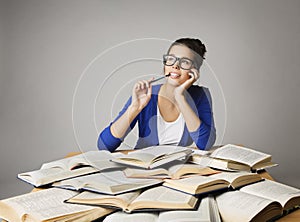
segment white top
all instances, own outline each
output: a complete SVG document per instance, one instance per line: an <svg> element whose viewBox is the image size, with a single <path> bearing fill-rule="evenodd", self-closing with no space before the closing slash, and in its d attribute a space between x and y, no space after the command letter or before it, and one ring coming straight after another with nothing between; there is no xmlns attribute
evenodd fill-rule
<svg viewBox="0 0 300 222"><path fill-rule="evenodd" d="M180 141L183 134L185 123L184 119L182 114L180 113L178 117L175 121L171 122L169 122L165 121L161 115L158 105L157 107L157 124L158 136L159 144L162 145L178 145Z"/></svg>

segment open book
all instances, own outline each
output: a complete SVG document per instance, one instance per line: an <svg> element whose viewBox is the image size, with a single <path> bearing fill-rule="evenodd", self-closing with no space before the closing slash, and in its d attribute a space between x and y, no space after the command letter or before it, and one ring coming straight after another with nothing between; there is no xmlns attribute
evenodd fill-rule
<svg viewBox="0 0 300 222"><path fill-rule="evenodd" d="M104 207L109 207L120 208L124 211L128 213L138 210L150 210L185 209L195 209L198 199L191 195L173 190L162 186L158 186L144 191L141 193L138 191L122 194L114 196L110 195L105 195L89 192L84 192L66 201L69 203L77 203L97 205Z"/></svg>
<svg viewBox="0 0 300 222"><path fill-rule="evenodd" d="M267 221L273 218L277 217L282 214L282 208L279 202L270 200L265 198L253 195L236 190L237 191L232 191L226 192L220 195L216 196L216 199L220 215L221 215L222 221L227 222L246 222L250 221L254 222Z"/></svg>
<svg viewBox="0 0 300 222"><path fill-rule="evenodd" d="M216 222L221 222L220 216L217 207L214 197L204 197L201 201L197 209L195 210L178 210L174 211L152 212L137 212L129 214L122 212L117 212L113 213L105 218L102 222L142 222L140 221L147 222L207 222L211 221Z"/></svg>
<svg viewBox="0 0 300 222"><path fill-rule="evenodd" d="M65 179L83 175L101 171L111 169L121 168L123 167L109 160L113 159L120 154L112 154L108 151L89 151L79 155L50 162L43 164L40 169L28 172L18 174L18 178L37 187L48 184Z"/></svg>
<svg viewBox="0 0 300 222"><path fill-rule="evenodd" d="M163 145L165 146L157 146L149 147L131 152L127 154L123 154L123 155L112 160L113 161L119 163L143 168L150 169L157 167L175 160L186 159L193 151L192 149L184 147L167 145Z"/></svg>
<svg viewBox="0 0 300 222"><path fill-rule="evenodd" d="M191 175L207 175L214 174L219 172L221 172L207 167L195 164L184 164L180 161L179 160L177 164L175 161L171 163L173 164L166 164L163 168L149 169L125 168L124 172L127 177L138 178L157 178L164 179L166 178L177 179L190 176Z"/></svg>
<svg viewBox="0 0 300 222"><path fill-rule="evenodd" d="M291 209L300 204L300 189L299 189L273 181L269 180L265 180L263 181L242 187L239 191L227 192L217 196L216 199L220 213L222 217L223 221L228 221L232 222L237 221L266 221L272 219L277 218L281 216L285 210Z"/></svg>
<svg viewBox="0 0 300 222"><path fill-rule="evenodd" d="M208 176L192 176L188 178L185 178L177 180L165 179L163 185L164 186L185 192L191 194L201 194L213 191L230 188L235 189L242 186L263 180L261 176L256 173L244 172L223 172Z"/></svg>
<svg viewBox="0 0 300 222"><path fill-rule="evenodd" d="M289 210L300 204L300 189L289 186L281 183L266 179L266 180L253 184L245 186L240 189L243 193L244 192L262 197L279 202L283 208L283 210Z"/></svg>
<svg viewBox="0 0 300 222"><path fill-rule="evenodd" d="M64 203L64 200L73 196L78 192L54 188L50 188L39 191L21 195L14 197L6 199L0 201L0 217L8 221L19 222L23 221L44 222L48 222L53 221L57 222L68 221L91 221L106 215L114 211L112 210L99 207L91 206L87 206L76 204L68 204Z"/></svg>
<svg viewBox="0 0 300 222"><path fill-rule="evenodd" d="M259 170L264 169L278 165L278 164L271 162L272 155L268 154L248 148L231 144L226 145L221 147L214 150L213 152L206 155L202 155L196 154L191 157L191 162L206 166L214 167L215 168L225 170L236 170L255 171Z"/></svg>
<svg viewBox="0 0 300 222"><path fill-rule="evenodd" d="M113 195L131 191L155 185L162 183L162 181L157 179L147 179L127 178L122 171L110 171L112 172L107 172L92 174L65 180L53 183L52 186L57 187L74 190L85 190L92 191L100 193L109 194Z"/></svg>

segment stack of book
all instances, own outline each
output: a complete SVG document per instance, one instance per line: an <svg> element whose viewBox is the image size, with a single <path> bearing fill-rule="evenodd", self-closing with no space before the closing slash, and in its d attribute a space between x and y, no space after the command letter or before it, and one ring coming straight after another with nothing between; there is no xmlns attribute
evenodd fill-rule
<svg viewBox="0 0 300 222"><path fill-rule="evenodd" d="M180 221L265 221L280 217L300 204L300 190L274 181L265 179L257 172L277 165L271 161L271 155L237 145L229 144L207 151L201 151L190 148L177 146L158 146L132 151L127 154L102 151L91 151L75 156L43 164L40 169L18 174L18 178L37 187L46 188L39 191L5 199L0 201L0 217L8 221L91 221L97 219L106 222L125 221Z"/></svg>

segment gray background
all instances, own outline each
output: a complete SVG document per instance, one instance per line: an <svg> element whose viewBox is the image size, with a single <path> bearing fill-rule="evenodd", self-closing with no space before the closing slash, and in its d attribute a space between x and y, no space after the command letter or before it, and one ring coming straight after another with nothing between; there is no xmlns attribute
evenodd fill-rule
<svg viewBox="0 0 300 222"><path fill-rule="evenodd" d="M299 188L299 163L300 107L300 62L300 1L259 0L245 1L81 1L0 0L0 7L0 151L0 198L5 198L29 191L32 187L16 179L16 175L21 172L38 169L42 163L60 158L72 151L96 149L97 134L111 119L129 95L132 84L139 77L149 78L149 74L159 72L161 64L155 60L148 60L144 58L159 58L169 44L166 40L174 40L180 37L194 37L202 39L208 48L207 61L214 71L204 68L200 83L212 88L218 135L217 143L238 143L272 154L274 161L280 165L269 170L276 180ZM117 45L124 42L145 38L158 38L162 40L137 40L124 45ZM105 51L109 52L99 57L87 70L87 65ZM143 57L144 63L131 61ZM126 64L117 70L111 71L122 64ZM73 133L72 114L75 128ZM214 78L221 84L213 83Z"/></svg>

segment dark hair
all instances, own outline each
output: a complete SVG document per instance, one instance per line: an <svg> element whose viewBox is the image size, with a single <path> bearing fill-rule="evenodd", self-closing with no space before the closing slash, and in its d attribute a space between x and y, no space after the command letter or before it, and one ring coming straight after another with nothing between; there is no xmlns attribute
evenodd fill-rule
<svg viewBox="0 0 300 222"><path fill-rule="evenodd" d="M198 57L195 62L196 62L198 70L200 68L202 64L204 59L205 59L205 54L207 51L205 46L199 39L187 38L180 38L173 42L169 48L168 52L169 54L170 49L175 45L183 45L187 47L192 50L198 55L201 57L195 56Z"/></svg>

